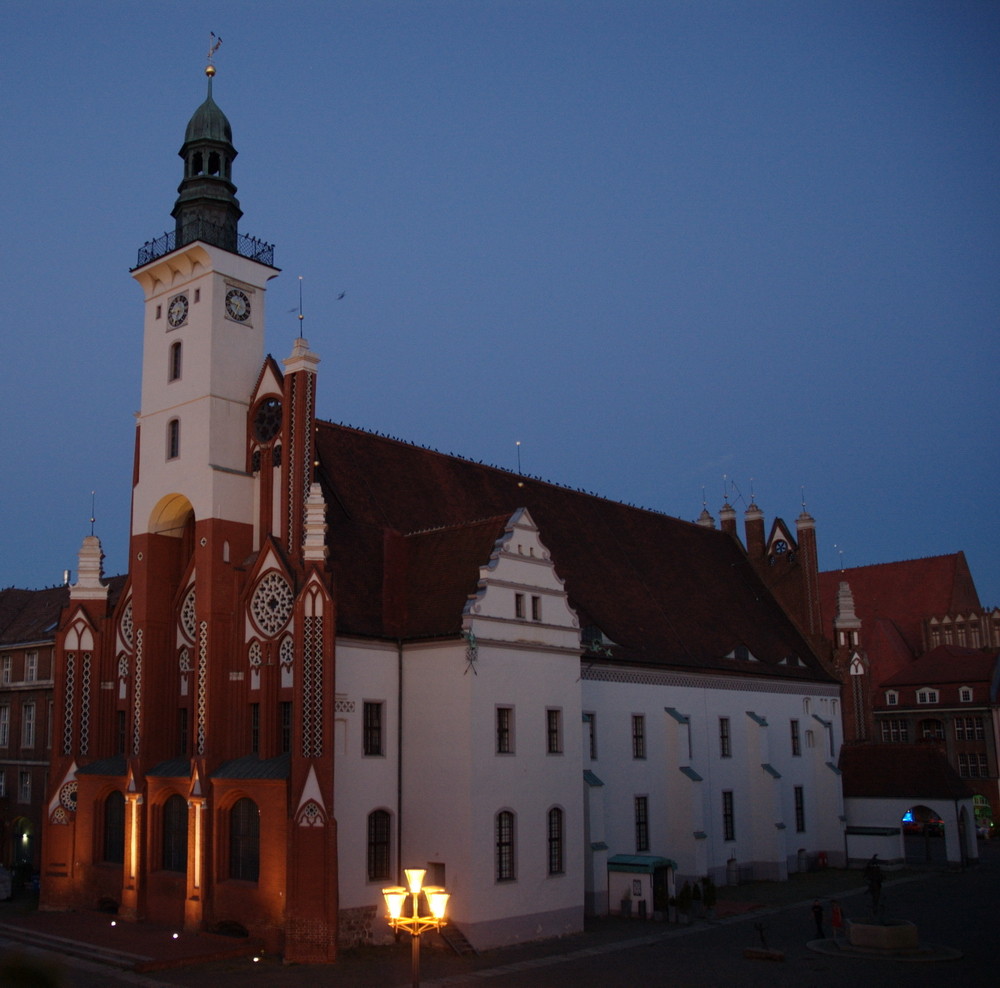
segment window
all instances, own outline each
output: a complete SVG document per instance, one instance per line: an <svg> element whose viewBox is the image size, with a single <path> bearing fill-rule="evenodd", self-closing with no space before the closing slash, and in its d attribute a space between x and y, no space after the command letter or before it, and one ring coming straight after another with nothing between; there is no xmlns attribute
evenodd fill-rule
<svg viewBox="0 0 1000 988"><path fill-rule="evenodd" d="M6 769L0 769L0 797L6 796Z"/></svg>
<svg viewBox="0 0 1000 988"><path fill-rule="evenodd" d="M585 712L583 715L583 721L585 725L589 756L591 760L596 760L597 756L596 727L596 715L592 712Z"/></svg>
<svg viewBox="0 0 1000 988"><path fill-rule="evenodd" d="M520 593L515 593L514 597L515 607L515 617L521 619L525 618L525 611L524 594Z"/></svg>
<svg viewBox="0 0 1000 988"><path fill-rule="evenodd" d="M365 701L363 709L363 753L367 756L380 756L384 754L383 744L382 721L383 704L379 702L373 702Z"/></svg>
<svg viewBox="0 0 1000 988"><path fill-rule="evenodd" d="M645 719L644 715L632 715L632 751L634 759L646 759Z"/></svg>
<svg viewBox="0 0 1000 988"><path fill-rule="evenodd" d="M187 872L188 821L187 802L182 796L175 794L169 797L164 804L162 812L162 870L177 872Z"/></svg>
<svg viewBox="0 0 1000 988"><path fill-rule="evenodd" d="M250 706L250 744L252 753L259 753L260 749L260 703L252 703Z"/></svg>
<svg viewBox="0 0 1000 988"><path fill-rule="evenodd" d="M391 865L391 818L389 812L380 809L372 812L368 817L367 858L367 876L369 881L382 881L390 879Z"/></svg>
<svg viewBox="0 0 1000 988"><path fill-rule="evenodd" d="M984 740L985 736L983 721L982 717L956 717L954 722L955 724L955 736L956 740L963 741ZM2 734L2 721L0 721L0 734Z"/></svg>
<svg viewBox="0 0 1000 988"><path fill-rule="evenodd" d="M790 730L791 752L792 756L801 756L801 740L799 722L796 718L790 721Z"/></svg>
<svg viewBox="0 0 1000 988"><path fill-rule="evenodd" d="M279 705L279 750L282 754L291 752L292 736L292 703L289 701L282 701Z"/></svg>
<svg viewBox="0 0 1000 988"><path fill-rule="evenodd" d="M179 457L180 429L180 424L179 419L172 419L168 422L167 431L167 459L174 459Z"/></svg>
<svg viewBox="0 0 1000 988"><path fill-rule="evenodd" d="M918 727L918 734L923 739L944 740L945 733L943 721L935 719L927 719L920 721Z"/></svg>
<svg viewBox="0 0 1000 988"><path fill-rule="evenodd" d="M722 791L722 806L723 834L724 840L729 841L735 840L735 825L733 791Z"/></svg>
<svg viewBox="0 0 1000 988"><path fill-rule="evenodd" d="M918 704L936 704L938 701L938 691L935 689L928 689L918 690L916 695Z"/></svg>
<svg viewBox="0 0 1000 988"><path fill-rule="evenodd" d="M546 745L548 754L558 754L562 753L562 739L561 710L557 709L548 709L546 712Z"/></svg>
<svg viewBox="0 0 1000 988"><path fill-rule="evenodd" d="M496 881L513 881L515 877L515 821L513 811L502 811L496 815L495 825Z"/></svg>
<svg viewBox="0 0 1000 988"><path fill-rule="evenodd" d="M33 748L35 744L35 703L31 702L23 705L21 712L21 744L23 748Z"/></svg>
<svg viewBox="0 0 1000 988"><path fill-rule="evenodd" d="M881 721L881 736L883 742L898 743L905 743L909 741L908 732L908 724L906 720L902 719L885 719Z"/></svg>
<svg viewBox="0 0 1000 988"><path fill-rule="evenodd" d="M794 796L795 818L796 832L801 833L806 831L805 820L804 795L804 787L800 786L794 786Z"/></svg>
<svg viewBox="0 0 1000 988"><path fill-rule="evenodd" d="M245 797L238 800L233 806L229 815L229 879L257 882L259 876L259 843L260 815L258 807L251 799Z"/></svg>
<svg viewBox="0 0 1000 988"><path fill-rule="evenodd" d="M731 747L730 718L722 716L719 720L719 734L720 758L731 758Z"/></svg>
<svg viewBox="0 0 1000 988"><path fill-rule="evenodd" d="M959 773L962 777L971 778L984 778L988 776L988 770L987 757L985 753L961 753L958 755L959 767Z"/></svg>
<svg viewBox="0 0 1000 988"><path fill-rule="evenodd" d="M969 687L961 687L959 691L959 700L963 703L969 703L973 702L973 689Z"/></svg>
<svg viewBox="0 0 1000 988"><path fill-rule="evenodd" d="M532 596L531 601L532 621L542 621L541 608L541 598L538 596Z"/></svg>
<svg viewBox="0 0 1000 988"><path fill-rule="evenodd" d="M181 378L181 363L182 345L180 341L176 341L170 346L169 357L169 362L168 381L172 382Z"/></svg>
<svg viewBox="0 0 1000 988"><path fill-rule="evenodd" d="M18 799L20 803L31 803L32 782L30 770L21 770L19 773L19 792Z"/></svg>
<svg viewBox="0 0 1000 988"><path fill-rule="evenodd" d="M4 685L10 684L12 680L12 656L8 654L3 656L2 661L2 665L0 665L0 682Z"/></svg>
<svg viewBox="0 0 1000 988"><path fill-rule="evenodd" d="M513 753L513 707L496 707L496 753L501 754L508 754Z"/></svg>
<svg viewBox="0 0 1000 988"><path fill-rule="evenodd" d="M815 734L813 730L807 729L805 732L806 746L811 749L815 747Z"/></svg>
<svg viewBox="0 0 1000 988"><path fill-rule="evenodd" d="M103 841L103 861L113 863L124 863L125 813L125 801L122 793L114 791L104 800Z"/></svg>
<svg viewBox="0 0 1000 988"><path fill-rule="evenodd" d="M637 853L649 851L648 796L635 796L634 801L635 835L635 849Z"/></svg>
<svg viewBox="0 0 1000 988"><path fill-rule="evenodd" d="M564 873L563 846L563 810L557 807L553 807L548 812L548 875L557 875Z"/></svg>
<svg viewBox="0 0 1000 988"><path fill-rule="evenodd" d="M9 705L0 706L0 747L7 747L9 743L10 711Z"/></svg>
<svg viewBox="0 0 1000 988"><path fill-rule="evenodd" d="M894 706L898 705L899 696L897 691L887 691L885 694L885 700L886 706Z"/></svg>
<svg viewBox="0 0 1000 988"><path fill-rule="evenodd" d="M25 667L24 682L33 682L37 681L38 661L38 655L37 651L26 652L25 659Z"/></svg>

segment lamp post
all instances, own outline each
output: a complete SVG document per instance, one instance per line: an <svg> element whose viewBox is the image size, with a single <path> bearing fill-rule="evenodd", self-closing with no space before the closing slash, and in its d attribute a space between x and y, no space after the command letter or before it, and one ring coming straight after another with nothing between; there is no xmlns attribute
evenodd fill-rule
<svg viewBox="0 0 1000 988"><path fill-rule="evenodd" d="M420 977L420 935L427 930L438 929L446 923L445 916L449 894L442 888L422 885L426 871L422 869L404 869L409 888L391 887L382 890L388 912L388 924L395 930L404 930L411 934L411 971L413 988L418 988ZM420 894L425 896L431 915L420 916ZM411 916L403 916L404 903L409 896L411 900Z"/></svg>

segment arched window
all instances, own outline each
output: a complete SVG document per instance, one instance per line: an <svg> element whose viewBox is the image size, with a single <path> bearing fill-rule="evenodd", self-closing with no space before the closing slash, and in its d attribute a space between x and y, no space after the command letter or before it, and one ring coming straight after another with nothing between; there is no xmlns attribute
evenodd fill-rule
<svg viewBox="0 0 1000 988"><path fill-rule="evenodd" d="M512 881L516 878L515 861L515 820L514 813L510 811L502 811L496 815L495 821L496 881Z"/></svg>
<svg viewBox="0 0 1000 988"><path fill-rule="evenodd" d="M238 800L233 806L229 815L229 878L234 879L255 882L259 879L259 848L260 814L256 802L245 797Z"/></svg>
<svg viewBox="0 0 1000 988"><path fill-rule="evenodd" d="M562 874L564 870L564 816L562 808L554 807L548 811L548 832L547 836L548 844L548 875Z"/></svg>
<svg viewBox="0 0 1000 988"><path fill-rule="evenodd" d="M180 341L176 341L171 344L169 360L169 374L168 378L170 382L180 379L181 375L181 367L182 345Z"/></svg>
<svg viewBox="0 0 1000 988"><path fill-rule="evenodd" d="M124 863L125 827L125 799L121 792L115 791L108 795L104 803L103 859L105 862Z"/></svg>
<svg viewBox="0 0 1000 988"><path fill-rule="evenodd" d="M173 459L179 457L180 433L180 424L179 419L172 419L168 422L167 431L167 459Z"/></svg>
<svg viewBox="0 0 1000 988"><path fill-rule="evenodd" d="M367 876L369 881L389 880L391 871L391 816L386 810L374 810L368 817L367 858Z"/></svg>
<svg viewBox="0 0 1000 988"><path fill-rule="evenodd" d="M162 814L162 868L168 871L187 872L188 817L186 799L174 793L164 804Z"/></svg>

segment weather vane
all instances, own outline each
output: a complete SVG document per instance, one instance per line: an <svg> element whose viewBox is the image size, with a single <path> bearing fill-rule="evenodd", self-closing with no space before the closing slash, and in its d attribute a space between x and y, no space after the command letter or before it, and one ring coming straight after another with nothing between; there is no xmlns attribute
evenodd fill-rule
<svg viewBox="0 0 1000 988"><path fill-rule="evenodd" d="M215 68L213 62L214 56L216 52L222 44L222 38L215 35L215 32L210 32L210 46L207 55L208 64L206 68L206 74L211 76L215 74Z"/></svg>

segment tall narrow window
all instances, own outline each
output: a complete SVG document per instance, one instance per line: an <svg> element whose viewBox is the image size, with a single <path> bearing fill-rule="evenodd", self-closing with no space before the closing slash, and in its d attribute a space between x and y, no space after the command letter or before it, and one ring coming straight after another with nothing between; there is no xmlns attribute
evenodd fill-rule
<svg viewBox="0 0 1000 988"><path fill-rule="evenodd" d="M513 707L496 707L496 753L501 754L513 753Z"/></svg>
<svg viewBox="0 0 1000 988"><path fill-rule="evenodd" d="M496 881L512 881L516 878L515 867L515 821L513 811L502 811L496 815L495 824Z"/></svg>
<svg viewBox="0 0 1000 988"><path fill-rule="evenodd" d="M791 719L790 725L791 752L793 756L801 756L801 740L799 722L797 719Z"/></svg>
<svg viewBox="0 0 1000 988"><path fill-rule="evenodd" d="M23 704L21 712L22 724L22 734L21 743L23 748L33 748L35 744L36 733L35 730L35 703L32 702Z"/></svg>
<svg viewBox="0 0 1000 988"><path fill-rule="evenodd" d="M597 760L596 717L595 712L585 712L583 715L583 721L585 725L586 735L586 739L588 744L589 756L591 760Z"/></svg>
<svg viewBox="0 0 1000 988"><path fill-rule="evenodd" d="M0 708L0 747L7 747L9 743L10 717L10 705L2 705Z"/></svg>
<svg viewBox="0 0 1000 988"><path fill-rule="evenodd" d="M162 816L162 868L167 871L187 872L188 816L186 800L177 793L168 798L163 807Z"/></svg>
<svg viewBox="0 0 1000 988"><path fill-rule="evenodd" d="M731 757L731 746L730 719L722 716L719 720L719 731L720 757L725 758Z"/></svg>
<svg viewBox="0 0 1000 988"><path fill-rule="evenodd" d="M252 753L259 753L260 749L260 703L252 703L250 706L250 744Z"/></svg>
<svg viewBox="0 0 1000 988"><path fill-rule="evenodd" d="M125 811L125 801L122 792L114 791L104 800L103 841L103 861L113 863L124 863Z"/></svg>
<svg viewBox="0 0 1000 988"><path fill-rule="evenodd" d="M563 845L564 818L562 808L554 807L548 811L548 875L562 874L564 870Z"/></svg>
<svg viewBox="0 0 1000 988"><path fill-rule="evenodd" d="M37 681L38 660L38 655L37 651L33 651L25 653L25 669L24 682L33 682Z"/></svg>
<svg viewBox="0 0 1000 988"><path fill-rule="evenodd" d="M632 715L632 747L634 759L646 759L645 715Z"/></svg>
<svg viewBox="0 0 1000 988"><path fill-rule="evenodd" d="M735 823L733 793L732 791L722 791L723 832L724 840L729 841L735 840Z"/></svg>
<svg viewBox="0 0 1000 988"><path fill-rule="evenodd" d="M178 419L171 419L168 424L167 431L167 459L173 459L179 457L180 435L180 423Z"/></svg>
<svg viewBox="0 0 1000 988"><path fill-rule="evenodd" d="M542 621L541 604L541 597L533 595L531 598L531 615L533 621Z"/></svg>
<svg viewBox="0 0 1000 988"><path fill-rule="evenodd" d="M19 794L18 798L19 802L29 804L31 803L32 784L32 776L30 770L21 770L19 773Z"/></svg>
<svg viewBox="0 0 1000 988"><path fill-rule="evenodd" d="M363 707L363 751L365 756L380 756L384 754L383 744L382 721L383 704L379 702L366 702Z"/></svg>
<svg viewBox="0 0 1000 988"><path fill-rule="evenodd" d="M176 341L171 344L169 355L169 368L168 381L174 381L180 379L181 375L181 368L182 346L181 341Z"/></svg>
<svg viewBox="0 0 1000 988"><path fill-rule="evenodd" d="M391 837L390 814L384 810L375 810L368 817L367 860L367 875L369 881L383 881L390 878L391 862L391 847L390 843Z"/></svg>
<svg viewBox="0 0 1000 988"><path fill-rule="evenodd" d="M289 701L282 701L279 705L279 716L280 720L279 729L280 733L279 738L279 749L281 753L287 753L291 751L292 735L292 703Z"/></svg>
<svg viewBox="0 0 1000 988"><path fill-rule="evenodd" d="M238 800L233 806L229 815L229 878L253 882L259 881L259 848L260 814L257 805L250 799L245 797Z"/></svg>
<svg viewBox="0 0 1000 988"><path fill-rule="evenodd" d="M648 796L635 796L634 801L635 847L637 853L649 851L649 835Z"/></svg>
<svg viewBox="0 0 1000 988"><path fill-rule="evenodd" d="M795 786L794 791L795 821L796 827L796 832L801 833L805 832L806 828L805 821L804 788L801 786Z"/></svg>
<svg viewBox="0 0 1000 988"><path fill-rule="evenodd" d="M562 752L562 737L561 710L557 709L548 709L546 712L546 741L548 754L558 754Z"/></svg>
<svg viewBox="0 0 1000 988"><path fill-rule="evenodd" d="M12 656L8 654L3 656L2 661L2 665L0 665L0 684L6 685L11 683L12 679Z"/></svg>
<svg viewBox="0 0 1000 988"><path fill-rule="evenodd" d="M515 593L514 597L515 609L515 617L521 619L525 618L525 609L524 594L520 593Z"/></svg>

